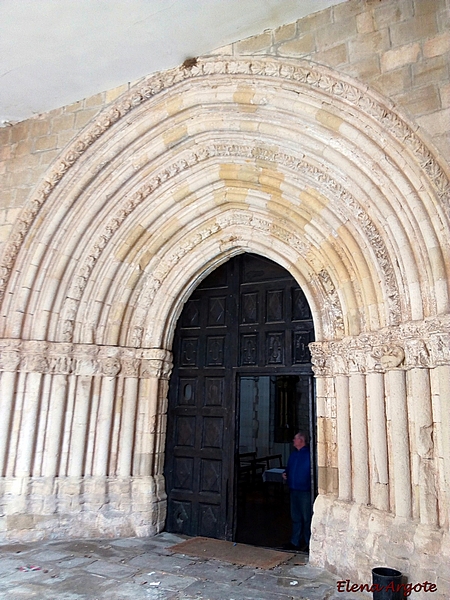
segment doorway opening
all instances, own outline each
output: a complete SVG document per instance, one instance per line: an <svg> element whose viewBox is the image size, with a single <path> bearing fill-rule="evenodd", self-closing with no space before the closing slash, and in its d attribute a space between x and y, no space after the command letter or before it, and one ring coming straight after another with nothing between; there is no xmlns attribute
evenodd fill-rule
<svg viewBox="0 0 450 600"><path fill-rule="evenodd" d="M297 431L314 432L313 379L310 374L288 375L255 375L245 374L238 377L238 411L239 415L236 511L236 526L235 541L265 547L281 547L290 539L291 529L289 491L282 475L292 449L292 440ZM314 484L315 476L312 471L311 477Z"/></svg>
<svg viewBox="0 0 450 600"><path fill-rule="evenodd" d="M170 532L232 540L275 548L288 540L290 527L288 490L280 481L282 468L286 465L292 446L292 438L300 428L310 433L313 462L315 466L315 422L312 372L308 344L315 339L312 318L305 296L295 280L285 269L265 258L247 253L229 260L208 276L196 289L186 303L178 321L173 344L174 366L169 388L169 396L165 464L165 473L168 502L166 530ZM315 469L310 475L315 489Z"/></svg>

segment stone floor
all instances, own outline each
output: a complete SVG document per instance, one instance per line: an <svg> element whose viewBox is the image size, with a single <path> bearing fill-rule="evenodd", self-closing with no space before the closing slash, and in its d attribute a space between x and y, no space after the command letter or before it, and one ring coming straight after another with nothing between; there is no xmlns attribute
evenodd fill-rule
<svg viewBox="0 0 450 600"><path fill-rule="evenodd" d="M200 559L173 553L167 549L183 539L166 532L150 538L56 541L0 545L0 599L11 600L27 599L46 600L142 600L146 599L163 600L199 599L206 600L347 600L360 600L369 596L356 593L338 593L335 577L329 573L309 566L307 554L286 555L286 562L270 570L238 566L204 558Z"/></svg>

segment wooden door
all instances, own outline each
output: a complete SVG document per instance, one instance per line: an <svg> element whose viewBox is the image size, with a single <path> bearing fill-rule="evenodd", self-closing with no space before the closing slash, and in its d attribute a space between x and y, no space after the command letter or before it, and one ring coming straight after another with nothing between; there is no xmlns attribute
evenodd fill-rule
<svg viewBox="0 0 450 600"><path fill-rule="evenodd" d="M174 367L169 394L169 407L165 473L168 492L168 513L166 529L172 532L218 538L227 538L231 536L230 509L233 469L231 463L234 452L234 401L232 397L233 377L232 368L235 358L233 354L232 327L236 309L232 293L233 275L228 264L215 271L193 294L186 304L179 320L174 342Z"/></svg>
<svg viewBox="0 0 450 600"><path fill-rule="evenodd" d="M297 372L311 372L307 344L313 340L312 320L304 295L289 273L271 261L248 253L232 259L220 267L201 283L187 302L178 322L174 340L174 368L170 383L165 468L166 486L168 497L167 531L229 540L233 537L235 458L237 450L236 429L236 376L249 370L266 375Z"/></svg>

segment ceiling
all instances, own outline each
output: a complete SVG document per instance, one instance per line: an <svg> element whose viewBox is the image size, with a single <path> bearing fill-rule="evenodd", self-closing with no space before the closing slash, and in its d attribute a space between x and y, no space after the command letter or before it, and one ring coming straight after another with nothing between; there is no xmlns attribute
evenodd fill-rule
<svg viewBox="0 0 450 600"><path fill-rule="evenodd" d="M186 58L200 55L230 43L298 19L346 0L0 0L0 125L7 125L76 101L140 78L151 73L181 64Z"/></svg>

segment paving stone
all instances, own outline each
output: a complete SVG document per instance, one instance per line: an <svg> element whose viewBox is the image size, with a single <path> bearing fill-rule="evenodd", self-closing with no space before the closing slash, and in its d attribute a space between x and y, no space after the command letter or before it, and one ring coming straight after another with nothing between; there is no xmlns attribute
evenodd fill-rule
<svg viewBox="0 0 450 600"><path fill-rule="evenodd" d="M185 598L200 598L203 600L277 600L292 600L292 594L286 594L284 590L278 594L271 591L252 590L245 586L233 586L222 583L202 582L197 582L184 590Z"/></svg>
<svg viewBox="0 0 450 600"><path fill-rule="evenodd" d="M0 546L0 553L3 554L9 553L14 554L23 554L31 551L34 549L34 545L13 544L5 544Z"/></svg>
<svg viewBox="0 0 450 600"><path fill-rule="evenodd" d="M179 576L158 571L153 571L146 573L141 573L133 580L141 585L147 585L147 587L157 587L166 590L178 591L183 590L190 585L194 584L197 580L195 577Z"/></svg>
<svg viewBox="0 0 450 600"><path fill-rule="evenodd" d="M182 570L188 575L199 579L210 580L217 582L237 583L241 583L249 579L254 573L254 569L232 565L225 565L217 561L197 561Z"/></svg>
<svg viewBox="0 0 450 600"><path fill-rule="evenodd" d="M22 558L13 556L8 556L0 559L0 578L7 576L12 572L18 570L16 569L21 566L25 563Z"/></svg>
<svg viewBox="0 0 450 600"><path fill-rule="evenodd" d="M299 589L299 580L291 577L280 577L275 574L271 575L266 573L262 573L254 575L245 581L245 585L246 589L257 590L264 592L270 592L274 594L283 594L290 593L294 588Z"/></svg>
<svg viewBox="0 0 450 600"><path fill-rule="evenodd" d="M117 582L110 579L93 574L87 573L83 573L81 576L71 577L61 580L56 580L52 585L35 583L33 588L37 593L32 597L39 600L44 599L59 600L67 596L77 600L84 599L88 600L103 599L109 599L114 591L119 590L123 586L118 586ZM15 594L16 588L13 589Z"/></svg>
<svg viewBox="0 0 450 600"><path fill-rule="evenodd" d="M99 542L95 541L81 540L75 540L77 541L72 541L58 542L53 545L58 546L67 549L71 553L90 553L95 551L99 547Z"/></svg>
<svg viewBox="0 0 450 600"><path fill-rule="evenodd" d="M56 566L62 569L71 569L90 564L96 560L92 558L82 557L78 557L74 556L57 562Z"/></svg>
<svg viewBox="0 0 450 600"><path fill-rule="evenodd" d="M78 540L71 542L37 542L29 546L26 553L17 555L15 546L10 546L0 560L0 600L24 599L45 600L189 600L293 600L323 600L332 598L342 600L336 589L336 578L329 572L301 564L298 556L291 557L283 564L269 570L233 565L215 560L199 559L168 551L167 546L179 542L181 538L162 534L156 538L113 540ZM17 571L18 566L36 564L42 568L38 571ZM354 600L359 600L365 596L355 595ZM301 562L307 560L307 556L301 556ZM103 551L107 555L98 558Z"/></svg>
<svg viewBox="0 0 450 600"><path fill-rule="evenodd" d="M180 596L172 591L154 587L150 587L147 585L140 585L128 583L121 586L119 590L110 590L108 593L108 600L177 600Z"/></svg>
<svg viewBox="0 0 450 600"><path fill-rule="evenodd" d="M192 558L185 558L179 555L169 556L162 556L150 553L144 553L127 561L128 565L135 568L140 568L149 570L158 569L170 572L172 572L183 569L190 569L195 562Z"/></svg>
<svg viewBox="0 0 450 600"><path fill-rule="evenodd" d="M42 570L34 571L21 571L15 568L0 581L0 587L10 587L11 585L24 584L37 579L42 578L44 574ZM22 563L22 566L27 566L26 564Z"/></svg>
<svg viewBox="0 0 450 600"><path fill-rule="evenodd" d="M77 541L66 543L59 547L65 549L69 555L71 554L75 555L76 554L91 557L95 557L110 558L115 557L120 558L121 556L119 549L113 547L109 544L102 543L97 541Z"/></svg>
<svg viewBox="0 0 450 600"><path fill-rule="evenodd" d="M83 570L103 576L115 579L120 579L132 576L139 571L137 568L131 568L127 566L114 564L101 560L103 561L96 561L85 567Z"/></svg>
<svg viewBox="0 0 450 600"><path fill-rule="evenodd" d="M152 538L152 543L166 543L170 545L174 545L186 540L186 537L182 537L171 533L165 532L161 532L163 533L158 534Z"/></svg>
<svg viewBox="0 0 450 600"><path fill-rule="evenodd" d="M110 543L112 547L116 547L121 549L126 548L130 548L138 550L141 549L144 544L146 544L146 540L141 538L125 538L123 539L119 539L111 541Z"/></svg>
<svg viewBox="0 0 450 600"><path fill-rule="evenodd" d="M27 557L28 563L30 560L37 564L42 565L48 562L52 562L64 559L65 558L70 558L70 552L66 551L60 551L49 549L44 551L38 552L34 552L30 553Z"/></svg>

